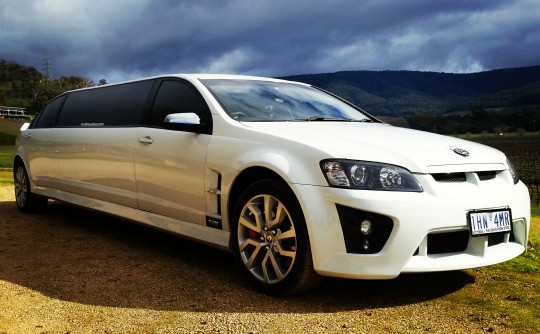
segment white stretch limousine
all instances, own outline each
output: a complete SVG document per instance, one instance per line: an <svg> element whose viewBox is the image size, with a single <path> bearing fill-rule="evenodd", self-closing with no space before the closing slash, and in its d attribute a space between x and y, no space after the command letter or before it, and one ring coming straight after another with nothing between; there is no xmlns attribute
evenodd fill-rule
<svg viewBox="0 0 540 334"><path fill-rule="evenodd" d="M390 279L402 273L454 270L489 265L514 258L526 250L530 220L530 204L528 191L503 153L494 149L467 141L388 125L341 99L309 85L267 78L219 75L173 75L67 92L53 99L33 121L23 127L17 139L14 166L16 201L20 211L31 212L43 208L50 198L114 215L232 251L246 277L258 290L275 295L285 295L304 291L317 285L323 276L369 279Z"/></svg>

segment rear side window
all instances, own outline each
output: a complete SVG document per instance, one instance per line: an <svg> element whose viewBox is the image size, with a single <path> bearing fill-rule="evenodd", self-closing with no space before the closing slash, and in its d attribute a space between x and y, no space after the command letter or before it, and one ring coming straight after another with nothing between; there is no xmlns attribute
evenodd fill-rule
<svg viewBox="0 0 540 334"><path fill-rule="evenodd" d="M139 126L141 117L147 97L154 83L154 80L148 80L139 82L125 84L72 92L68 95L59 116L57 126L70 127L98 127Z"/></svg>
<svg viewBox="0 0 540 334"><path fill-rule="evenodd" d="M60 108L65 99L66 95L62 95L49 102L32 124L32 128L47 128L55 126L58 116Z"/></svg>
<svg viewBox="0 0 540 334"><path fill-rule="evenodd" d="M153 105L147 124L155 127L162 127L166 116L170 114L179 113L194 113L198 115L204 123L211 122L210 113L207 105L200 93L190 84L182 81L170 80L164 80L161 85L154 101Z"/></svg>

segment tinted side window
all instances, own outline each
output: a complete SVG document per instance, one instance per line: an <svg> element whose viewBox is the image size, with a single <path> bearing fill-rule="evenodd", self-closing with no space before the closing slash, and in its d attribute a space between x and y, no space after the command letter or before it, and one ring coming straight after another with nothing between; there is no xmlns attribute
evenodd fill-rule
<svg viewBox="0 0 540 334"><path fill-rule="evenodd" d="M151 126L162 127L165 117L170 114L177 113L195 113L200 117L202 122L211 122L209 109L206 103L198 91L192 86L189 83L178 81L167 80L162 83L155 99L147 124Z"/></svg>
<svg viewBox="0 0 540 334"><path fill-rule="evenodd" d="M57 126L80 127L135 126L139 125L145 102L154 83L154 79L138 82L119 85L72 92L68 96L61 111Z"/></svg>
<svg viewBox="0 0 540 334"><path fill-rule="evenodd" d="M58 116L60 108L65 99L66 95L62 95L49 102L41 112L32 124L31 128L46 128L55 126Z"/></svg>

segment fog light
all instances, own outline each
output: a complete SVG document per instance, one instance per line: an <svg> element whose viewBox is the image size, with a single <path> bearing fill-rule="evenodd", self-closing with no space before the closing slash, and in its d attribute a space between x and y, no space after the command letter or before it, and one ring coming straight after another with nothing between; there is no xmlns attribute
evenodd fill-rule
<svg viewBox="0 0 540 334"><path fill-rule="evenodd" d="M363 220L360 224L360 231L365 235L366 235L370 233L372 228L372 224L371 221L366 219L367 220Z"/></svg>
<svg viewBox="0 0 540 334"><path fill-rule="evenodd" d="M390 217L374 213L351 208L339 205L336 205L342 230L347 253L362 254L372 254L379 253L383 248L387 242L390 236L394 226L393 220Z"/></svg>
<svg viewBox="0 0 540 334"><path fill-rule="evenodd" d="M368 240L366 238L364 241L363 239L362 247L364 250L368 250L370 248L370 244Z"/></svg>

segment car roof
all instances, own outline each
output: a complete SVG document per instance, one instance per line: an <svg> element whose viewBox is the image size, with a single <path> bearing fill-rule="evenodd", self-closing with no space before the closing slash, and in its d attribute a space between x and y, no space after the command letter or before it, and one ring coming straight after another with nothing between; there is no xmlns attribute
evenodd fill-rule
<svg viewBox="0 0 540 334"><path fill-rule="evenodd" d="M240 80L266 81L273 82L286 82L299 84L306 85L310 86L304 83L298 82L289 81L281 79L268 77L246 75L230 74L219 74L199 73L183 74L177 73L169 74L146 77L109 84L98 86L89 87L71 90L66 93L84 90L97 89L103 87L108 87L118 85L143 81L148 80L152 80L166 78L179 78L186 79L190 81L215 79Z"/></svg>

